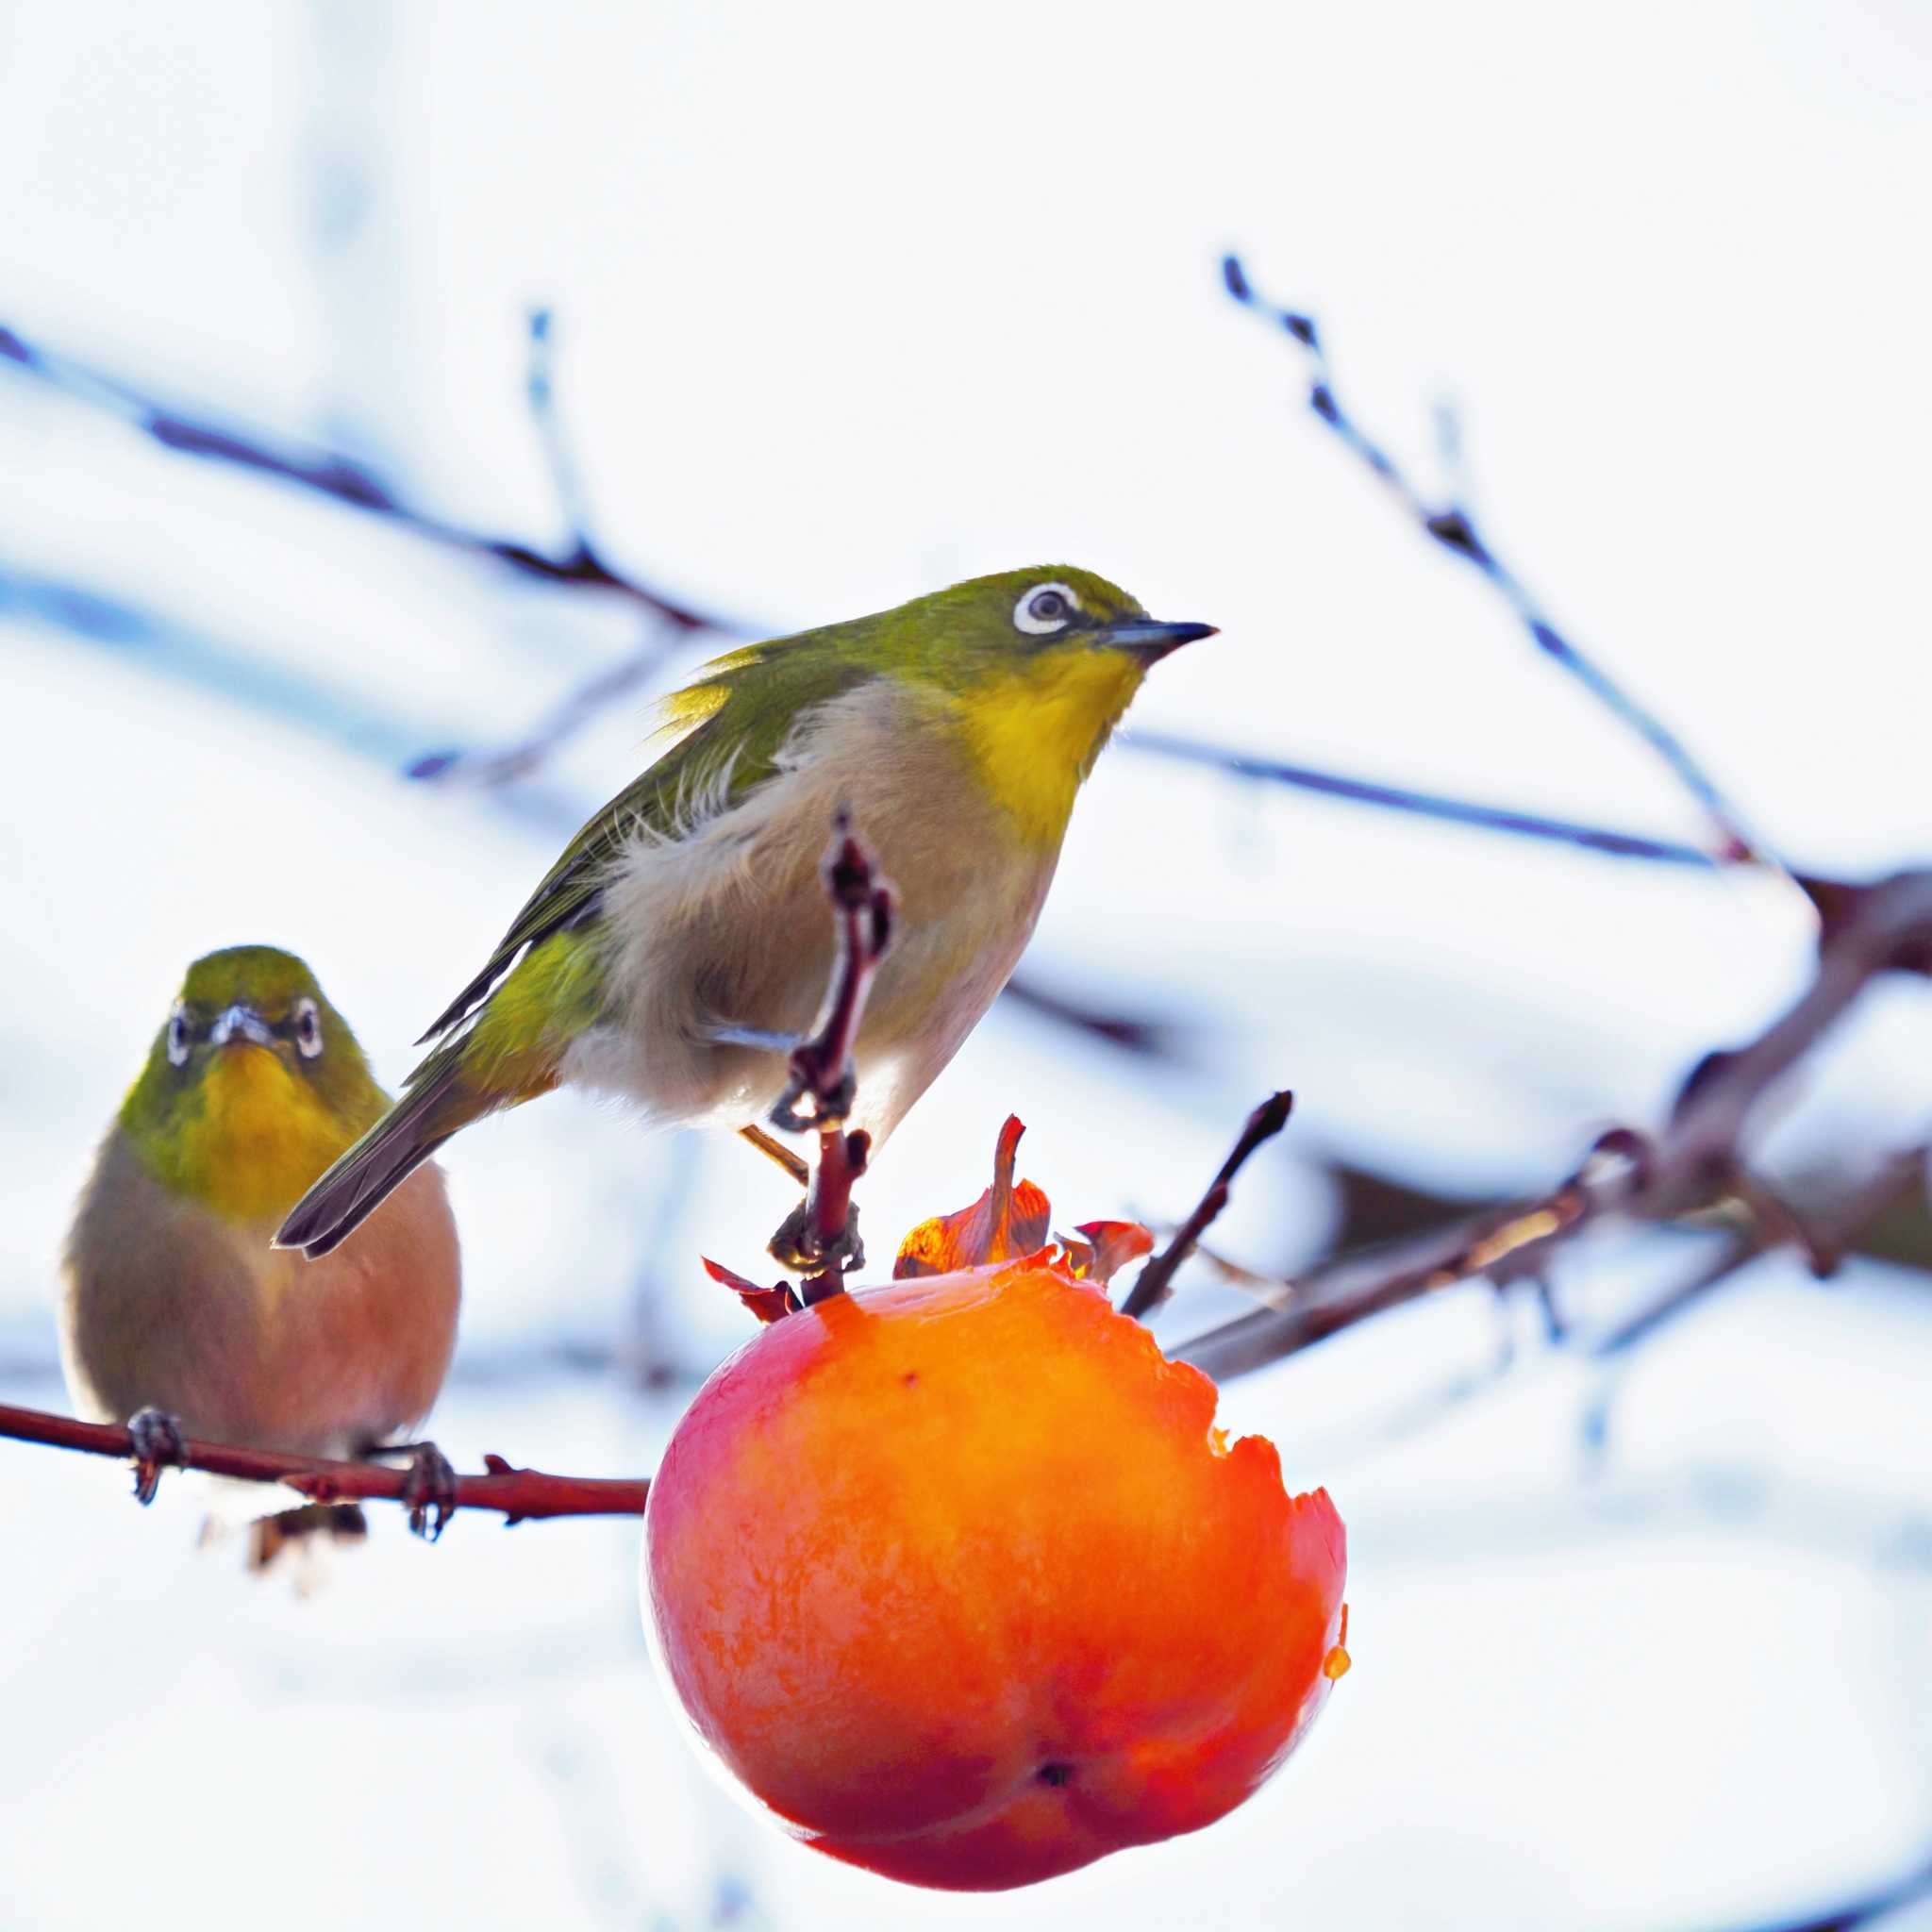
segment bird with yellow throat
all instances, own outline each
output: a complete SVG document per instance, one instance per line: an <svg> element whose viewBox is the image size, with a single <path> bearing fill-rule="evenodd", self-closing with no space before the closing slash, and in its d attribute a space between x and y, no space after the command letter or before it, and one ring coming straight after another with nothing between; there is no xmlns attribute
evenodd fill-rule
<svg viewBox="0 0 1932 1932"><path fill-rule="evenodd" d="M1050 888L1075 796L1151 665L1214 626L1154 621L1125 591L1084 569L1047 566L972 579L880 613L737 650L712 662L667 704L668 748L579 831L513 921L495 951L423 1036L436 1044L393 1108L317 1180L280 1227L279 1242L325 1257L450 1136L479 1117L573 1082L629 1099L660 1123L743 1124L760 1113L784 1083L785 1057L824 998L833 942L817 871L835 813L847 811L899 892L898 935L874 981L854 1049L860 1076L855 1124L880 1143L947 1063L1012 973Z"/></svg>
<svg viewBox="0 0 1932 1932"><path fill-rule="evenodd" d="M315 1267L271 1246L272 1235L299 1195L384 1115L389 1104L355 1036L300 958L266 945L215 951L193 963L101 1148L80 1198L66 1249L61 1345L71 1396L84 1417L134 1425L146 1501L158 1465L178 1456L182 1433L226 1443L338 1458L394 1443L426 1415L441 1385L454 1347L460 1289L458 1238L439 1168L420 1166L374 1218L356 1248ZM357 1511L295 1510L263 1522L341 1532ZM435 1457L421 1465L432 1488L447 1468Z"/></svg>

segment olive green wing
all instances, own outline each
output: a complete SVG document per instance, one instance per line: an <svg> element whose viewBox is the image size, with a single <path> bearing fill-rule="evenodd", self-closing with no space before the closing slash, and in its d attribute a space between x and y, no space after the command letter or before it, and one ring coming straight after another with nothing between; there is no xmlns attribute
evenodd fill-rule
<svg viewBox="0 0 1932 1932"><path fill-rule="evenodd" d="M774 775L779 753L800 716L875 675L864 647L874 620L858 621L734 651L706 666L696 682L667 700L661 732L682 733L669 750L583 825L526 902L487 961L420 1038L419 1045L441 1038L475 1013L525 950L559 931L580 926L597 918L612 861L640 836L671 840L740 803Z"/></svg>

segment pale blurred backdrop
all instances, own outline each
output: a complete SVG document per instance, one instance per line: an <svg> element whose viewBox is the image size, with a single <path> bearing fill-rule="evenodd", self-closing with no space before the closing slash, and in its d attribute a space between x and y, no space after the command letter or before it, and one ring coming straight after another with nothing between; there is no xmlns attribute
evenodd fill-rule
<svg viewBox="0 0 1932 1932"><path fill-rule="evenodd" d="M1129 724L1353 774L1684 839L1704 828L1659 764L1534 649L1475 576L1429 545L1304 408L1301 361L1223 291L1222 252L1321 321L1352 405L1429 485L1457 484L1569 631L1675 726L1793 862L1855 878L1932 857L1925 481L1932 452L1932 17L1911 0L1705 0L1706 4L798 6L10 2L1 9L0 432L0 1399L58 1407L55 1262L74 1191L192 956L247 940L305 953L391 1081L579 818L634 773L649 697L697 661L677 647L522 785L424 785L401 774L420 753L510 745L648 633L625 598L552 585L262 473L167 449L139 428L145 402L284 448L341 452L427 517L558 553L571 526L525 393L528 311L551 310L555 401L591 541L615 569L756 634L860 613L976 571L1071 559L1224 636L1160 667ZM1770 1258L1607 1369L1548 1341L1533 1309L1472 1285L1228 1385L1223 1419L1274 1437L1293 1484L1327 1483L1350 1524L1353 1672L1285 1774L1221 1826L1002 1899L923 1896L795 1849L702 1775L648 1670L635 1610L636 1525L459 1519L433 1550L381 1510L369 1546L305 1600L194 1544L200 1500L176 1478L142 1515L113 1465L0 1443L0 1927L698 1926L1730 1927L1805 1924L1910 1879L1932 1851L1932 1275L1863 1258L1826 1288ZM1058 1220L1184 1214L1257 1098L1292 1085L1296 1120L1246 1173L1218 1244L1255 1269L1291 1271L1350 1234L1348 1171L1455 1203L1553 1185L1607 1122L1653 1123L1701 1052L1748 1037L1806 977L1809 928L1776 882L1615 860L1251 784L1135 750L1130 729L1085 794L1024 974L1050 994L1159 1029L1147 1055L1004 1002L897 1137L860 1197L879 1268L905 1226L972 1198L1008 1109ZM662 1137L561 1096L462 1136L446 1157L468 1254L464 1335L434 1433L461 1468L486 1452L582 1474L644 1473L693 1383L747 1327L696 1257L754 1269L788 1189L742 1148ZM1786 1098L1765 1171L1854 1173L1932 1121L1932 991L1880 987ZM1601 1236L1566 1257L1554 1287L1579 1321L1629 1306L1695 1257L1695 1235ZM1197 1270L1160 1322L1174 1340L1242 1306ZM1446 401L1462 430L1456 475L1434 426ZM1923 1892L1870 1924L1932 1924Z"/></svg>

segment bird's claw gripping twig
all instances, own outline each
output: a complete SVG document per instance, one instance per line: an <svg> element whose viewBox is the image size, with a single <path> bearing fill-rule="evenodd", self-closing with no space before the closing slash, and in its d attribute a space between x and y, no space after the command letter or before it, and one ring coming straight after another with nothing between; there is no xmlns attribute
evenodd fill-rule
<svg viewBox="0 0 1932 1932"><path fill-rule="evenodd" d="M158 1491L161 1473L165 1467L186 1467L187 1446L177 1418L152 1406L143 1407L131 1416L126 1424L133 1450L135 1465L135 1497L143 1507L151 1504Z"/></svg>
<svg viewBox="0 0 1932 1932"><path fill-rule="evenodd" d="M769 1113L770 1123L783 1131L802 1133L841 1123L852 1111L857 1093L857 1072L848 1064L836 1079L829 1079L817 1070L801 1074L795 1065L804 1047L793 1052L794 1066L786 1089ZM809 1111L801 1110L800 1101L809 1103Z"/></svg>
<svg viewBox="0 0 1932 1932"><path fill-rule="evenodd" d="M858 1225L858 1215L857 1206L847 1202L844 1230L832 1241L822 1245L816 1232L812 1204L808 1196L790 1212L768 1244L768 1252L787 1271L807 1274L818 1274L833 1271L841 1275L862 1269L866 1255Z"/></svg>
<svg viewBox="0 0 1932 1932"><path fill-rule="evenodd" d="M458 1477L455 1469L433 1441L369 1445L361 1452L369 1459L404 1457L409 1457L399 1500L407 1509L411 1532L432 1542L438 1540L458 1507Z"/></svg>
<svg viewBox="0 0 1932 1932"><path fill-rule="evenodd" d="M432 1441L416 1445L405 1478L402 1500L408 1511L410 1529L414 1534L432 1542L438 1540L457 1508L458 1480L454 1467Z"/></svg>

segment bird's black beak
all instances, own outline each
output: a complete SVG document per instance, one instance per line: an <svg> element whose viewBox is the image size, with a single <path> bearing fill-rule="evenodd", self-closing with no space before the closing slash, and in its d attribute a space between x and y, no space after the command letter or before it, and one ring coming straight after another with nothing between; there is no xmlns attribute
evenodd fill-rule
<svg viewBox="0 0 1932 1932"><path fill-rule="evenodd" d="M1099 641L1110 646L1128 650L1150 665L1184 645L1217 634L1218 626L1201 623L1167 623L1142 618L1108 625Z"/></svg>

